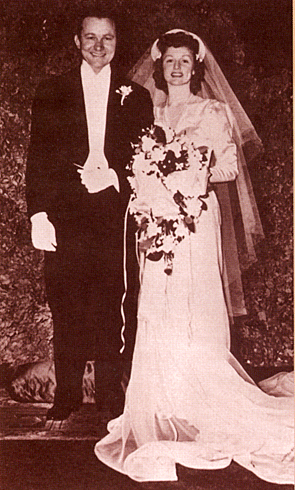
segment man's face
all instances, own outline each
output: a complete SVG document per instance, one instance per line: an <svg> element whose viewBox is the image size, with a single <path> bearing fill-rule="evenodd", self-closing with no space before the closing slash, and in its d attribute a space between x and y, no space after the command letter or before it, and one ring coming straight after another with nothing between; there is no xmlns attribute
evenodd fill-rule
<svg viewBox="0 0 295 490"><path fill-rule="evenodd" d="M76 34L75 39L75 43L85 61L90 65L95 73L98 73L105 66L111 62L115 54L116 44L116 36L115 25L110 19L106 18L86 17L83 21L80 39Z"/></svg>

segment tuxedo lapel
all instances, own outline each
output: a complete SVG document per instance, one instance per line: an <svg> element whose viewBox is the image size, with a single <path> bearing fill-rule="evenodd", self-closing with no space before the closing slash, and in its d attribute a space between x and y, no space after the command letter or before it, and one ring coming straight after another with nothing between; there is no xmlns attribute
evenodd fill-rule
<svg viewBox="0 0 295 490"><path fill-rule="evenodd" d="M104 148L105 154L110 166L113 167L113 160L112 156L115 142L118 137L118 132L120 128L120 121L122 117L122 113L120 103L120 94L116 92L120 85L120 81L115 72L113 67L112 69L110 88L107 109L106 127L105 134L105 143Z"/></svg>
<svg viewBox="0 0 295 490"><path fill-rule="evenodd" d="M73 151L73 155L75 155L77 163L82 164L84 163L89 152L88 132L87 125L86 112L83 91L80 68L78 68L69 73L67 80L67 88L66 86L68 100L66 117L71 131L71 142Z"/></svg>

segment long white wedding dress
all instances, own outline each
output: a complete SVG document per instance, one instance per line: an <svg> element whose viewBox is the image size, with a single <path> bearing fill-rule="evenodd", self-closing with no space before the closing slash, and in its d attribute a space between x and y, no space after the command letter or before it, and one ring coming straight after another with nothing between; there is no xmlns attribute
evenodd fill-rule
<svg viewBox="0 0 295 490"><path fill-rule="evenodd" d="M195 231L176 246L172 275L165 274L163 259L156 262L146 259L142 267L142 278L138 314L138 327L131 376L126 395L124 413L108 424L109 434L95 445L95 453L102 462L138 481L177 480L175 462L191 468L208 469L225 468L233 460L267 481L284 484L293 482L294 472L292 454L294 444L293 421L293 398L289 396L269 396L257 387L229 351L229 324L221 277L222 259L219 206L213 189L206 200L208 208L202 212ZM213 148L216 160L211 179L212 183L232 180L237 176L236 149L232 140L230 115L225 104L192 96L183 111L175 129L178 134L184 130L203 144ZM169 126L167 107L158 107L156 111L156 122Z"/></svg>

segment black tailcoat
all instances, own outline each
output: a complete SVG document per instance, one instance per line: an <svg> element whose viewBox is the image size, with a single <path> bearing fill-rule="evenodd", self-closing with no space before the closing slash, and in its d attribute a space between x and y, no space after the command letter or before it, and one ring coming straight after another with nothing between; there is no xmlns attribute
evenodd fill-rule
<svg viewBox="0 0 295 490"><path fill-rule="evenodd" d="M130 193L126 169L132 154L131 141L135 142L143 129L151 126L153 119L152 103L148 91L133 82L118 75L112 66L107 113L104 151L110 167L117 171L120 187L120 194L111 186L98 193L89 194L81 182L77 168L84 165L89 152L87 124L80 69L46 80L38 87L32 110L31 139L27 158L26 193L29 217L44 210L55 227L57 239L57 251L45 253L45 275L47 294L53 317L54 327L54 347L57 383L56 397L64 400L78 397L85 362L91 355L91 347L96 344L96 364L102 387L105 382L103 372L109 370L109 360L118 365L118 350L121 345L120 334L121 325L120 304L123 287L122 263L124 214ZM131 257L129 285L131 294L135 295L135 274ZM124 100L118 91L123 86L131 87L132 91ZM135 313L135 303L130 300L129 305L131 318ZM121 370L114 368L114 380Z"/></svg>

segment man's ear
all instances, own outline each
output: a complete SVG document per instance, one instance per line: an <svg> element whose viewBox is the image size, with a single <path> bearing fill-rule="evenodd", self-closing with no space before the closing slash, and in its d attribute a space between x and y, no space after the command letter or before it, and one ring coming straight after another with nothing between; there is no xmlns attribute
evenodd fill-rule
<svg viewBox="0 0 295 490"><path fill-rule="evenodd" d="M80 40L77 34L76 36L75 34L74 41L78 49L80 50L81 45Z"/></svg>

